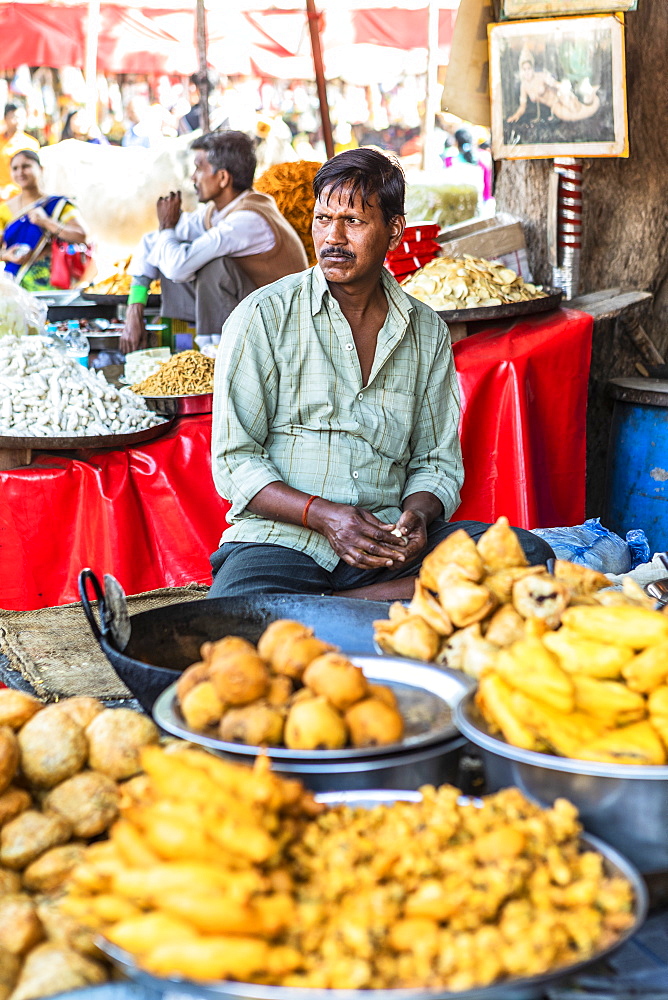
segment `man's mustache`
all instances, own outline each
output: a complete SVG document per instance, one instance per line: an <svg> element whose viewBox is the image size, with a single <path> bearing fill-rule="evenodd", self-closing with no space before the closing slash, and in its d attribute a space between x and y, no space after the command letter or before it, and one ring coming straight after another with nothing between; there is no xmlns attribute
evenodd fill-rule
<svg viewBox="0 0 668 1000"><path fill-rule="evenodd" d="M330 256L345 257L352 260L356 259L356 255L352 252L342 248L326 248L320 252L321 259Z"/></svg>

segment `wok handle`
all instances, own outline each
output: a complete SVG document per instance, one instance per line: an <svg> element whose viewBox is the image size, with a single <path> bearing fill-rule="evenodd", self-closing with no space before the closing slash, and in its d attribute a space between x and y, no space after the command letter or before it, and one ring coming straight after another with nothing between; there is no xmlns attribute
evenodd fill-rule
<svg viewBox="0 0 668 1000"><path fill-rule="evenodd" d="M88 596L87 589L88 580L92 584L95 595L98 601L98 607L101 624L106 620L105 596L99 581L94 572L89 568L84 568L80 573L78 579L78 589L84 613L94 636L99 645L102 637L102 632L96 620L95 615Z"/></svg>

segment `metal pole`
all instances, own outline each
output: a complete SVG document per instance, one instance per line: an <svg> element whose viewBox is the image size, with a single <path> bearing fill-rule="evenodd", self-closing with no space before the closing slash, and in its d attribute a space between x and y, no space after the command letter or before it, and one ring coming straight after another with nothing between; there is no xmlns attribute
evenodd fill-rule
<svg viewBox="0 0 668 1000"><path fill-rule="evenodd" d="M330 158L334 156L334 146L324 73L319 26L319 15L315 10L314 0L306 0L307 15L312 49L312 54L319 101L323 136L327 157Z"/></svg>
<svg viewBox="0 0 668 1000"><path fill-rule="evenodd" d="M208 133L210 129L209 106L209 85L207 61L207 44L206 15L204 0L196 0L196 40L200 81L199 89L200 99L199 105L200 113L200 126L204 133Z"/></svg>
<svg viewBox="0 0 668 1000"><path fill-rule="evenodd" d="M98 100L97 89L97 66L98 44L100 29L100 0L88 0L88 12L85 57L86 112L92 122L97 123Z"/></svg>
<svg viewBox="0 0 668 1000"><path fill-rule="evenodd" d="M438 93L438 55L439 33L439 7L438 0L429 0L428 13L427 52L427 68L425 113L422 125L422 168L424 169L433 164L439 151L436 149L435 120L436 113L440 110L440 101Z"/></svg>

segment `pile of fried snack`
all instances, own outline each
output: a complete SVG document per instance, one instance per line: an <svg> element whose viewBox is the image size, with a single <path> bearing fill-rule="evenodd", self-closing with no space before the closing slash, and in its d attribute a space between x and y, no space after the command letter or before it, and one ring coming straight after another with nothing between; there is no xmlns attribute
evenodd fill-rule
<svg viewBox="0 0 668 1000"><path fill-rule="evenodd" d="M73 698L48 706L21 692L0 688L0 1000L28 1000L106 981L107 972L87 932L57 910L55 900L72 870L84 859L88 840L101 836L118 819L121 781L139 771L139 748L158 739L158 731L149 718L127 709L107 709L94 698Z"/></svg>
<svg viewBox="0 0 668 1000"><path fill-rule="evenodd" d="M553 576L543 567L528 566L518 540L503 517L475 543L462 531L455 532L425 558L410 606L391 605L389 621L375 621L376 639L386 651L446 664L479 678L476 702L488 724L513 745L579 759L632 764L666 764L668 743L668 619L632 580L626 579L623 591L611 590L607 577L583 566L557 560Z"/></svg>
<svg viewBox="0 0 668 1000"><path fill-rule="evenodd" d="M202 645L200 652L202 660L186 669L177 683L177 700L186 724L195 731L217 736L224 741L261 746L284 746L296 750L338 750L348 745L363 747L397 743L403 738L404 722L392 689L369 683L361 670L333 646L315 637L313 630L296 621L281 619L270 624L255 646L243 638L232 636Z"/></svg>
<svg viewBox="0 0 668 1000"><path fill-rule="evenodd" d="M541 287L525 281L513 270L495 262L465 254L462 258L444 257L435 258L403 281L402 286L406 292L424 302L436 310L452 310L496 306L544 297L548 294Z"/></svg>
<svg viewBox="0 0 668 1000"><path fill-rule="evenodd" d="M509 742L524 749L545 751L568 757L599 762L644 765L663 765L668 759L668 617L654 610L633 606L617 607L573 607L563 611L561 629L515 642L498 653L494 665L480 676L476 702L487 722Z"/></svg>
<svg viewBox="0 0 668 1000"><path fill-rule="evenodd" d="M112 295L127 296L130 291L132 276L128 270L132 257L114 262L113 266L115 270L109 275L99 280L94 284L87 287L86 291L91 293ZM149 294L160 294L160 279L155 279L149 284Z"/></svg>
<svg viewBox="0 0 668 1000"><path fill-rule="evenodd" d="M112 827L109 840L89 846L83 862L74 872L61 909L126 953L143 969L158 976L204 981L231 979L292 987L341 988L443 988L459 991L510 977L539 974L587 958L614 942L633 922L634 897L627 881L608 872L599 854L581 848L576 810L563 799L546 811L525 799L517 789L504 790L473 805L451 786L422 788L423 802L400 802L371 810L340 807L324 811L298 783L272 774L265 756L251 770L178 743L168 748L148 747L140 752L144 773L125 784L120 818Z"/></svg>
<svg viewBox="0 0 668 1000"><path fill-rule="evenodd" d="M214 380L214 360L195 350L180 351L161 364L159 369L141 381L131 386L133 392L147 396L175 396L212 393Z"/></svg>

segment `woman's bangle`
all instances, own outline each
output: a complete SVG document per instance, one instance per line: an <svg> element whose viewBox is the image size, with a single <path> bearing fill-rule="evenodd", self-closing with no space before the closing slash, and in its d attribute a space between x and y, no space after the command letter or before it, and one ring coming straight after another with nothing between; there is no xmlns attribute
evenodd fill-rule
<svg viewBox="0 0 668 1000"><path fill-rule="evenodd" d="M319 499L318 495L312 495L307 500L303 510L302 517L302 524L304 528L308 528L308 513L311 505L315 499Z"/></svg>
<svg viewBox="0 0 668 1000"><path fill-rule="evenodd" d="M65 224L60 224L57 228L53 234L55 238L59 238L60 235L66 227Z"/></svg>

